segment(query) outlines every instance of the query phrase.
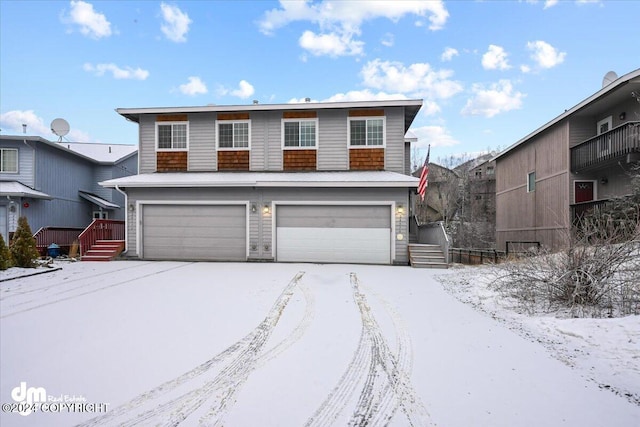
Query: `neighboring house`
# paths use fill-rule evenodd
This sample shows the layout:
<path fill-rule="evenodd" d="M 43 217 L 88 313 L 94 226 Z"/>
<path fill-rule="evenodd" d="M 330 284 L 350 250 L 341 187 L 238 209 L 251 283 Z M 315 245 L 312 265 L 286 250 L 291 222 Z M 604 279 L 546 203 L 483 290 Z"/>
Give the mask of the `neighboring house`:
<path fill-rule="evenodd" d="M 11 136 L 1 135 L 0 140 L 0 231 L 7 242 L 16 228 L 18 217 L 26 216 L 33 233 L 42 227 L 85 227 L 95 218 L 123 219 L 124 196 L 117 191 L 99 186 L 98 181 L 137 174 L 137 146 L 131 145 L 84 143 L 57 143 L 35 136 L 19 135 Z"/>
<path fill-rule="evenodd" d="M 409 175 L 411 138 L 404 138 L 422 104 L 422 100 L 386 101 L 219 106 L 116 109 L 122 116 L 139 124 L 140 175 L 101 182 L 105 187 L 119 189 L 127 194 L 127 255 L 143 259 L 322 262 L 407 264 L 409 193 L 414 191 L 418 180 Z"/>
<path fill-rule="evenodd" d="M 565 246 L 568 233 L 575 216 L 612 198 L 624 196 L 630 193 L 629 169 L 640 160 L 640 68 L 612 81 L 606 77 L 602 89 L 517 142 L 496 157 L 496 236 L 498 249 L 505 249 L 508 242 L 539 242 L 542 246 L 555 250 Z"/>
<path fill-rule="evenodd" d="M 460 190 L 462 183 L 460 177 L 457 172 L 435 163 L 429 162 L 428 184 L 423 201 L 419 195 L 415 195 L 415 214 L 420 224 L 442 221 L 447 223 L 453 219 L 457 212 L 460 195 Z M 414 176 L 419 177 L 423 168 L 421 167 L 414 172 Z"/>
<path fill-rule="evenodd" d="M 461 165 L 454 169 L 460 174 L 466 174 L 462 195 L 461 208 L 458 215 L 459 225 L 455 238 L 455 245 L 461 247 L 484 248 L 493 248 L 495 243 L 496 193 L 495 166 L 494 154 L 487 154 L 474 159 L 471 164 Z"/>

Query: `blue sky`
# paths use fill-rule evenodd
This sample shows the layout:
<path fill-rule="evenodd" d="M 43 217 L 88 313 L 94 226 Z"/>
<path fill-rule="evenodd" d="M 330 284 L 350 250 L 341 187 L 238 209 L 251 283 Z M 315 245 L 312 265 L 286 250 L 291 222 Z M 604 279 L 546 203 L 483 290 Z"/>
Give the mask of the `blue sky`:
<path fill-rule="evenodd" d="M 22 123 L 28 124 L 27 134 L 58 140 L 49 129 L 51 121 L 61 116 L 72 126 L 65 140 L 110 143 L 137 143 L 137 127 L 113 111 L 122 107 L 165 107 L 201 105 L 299 102 L 308 96 L 315 101 L 420 98 L 425 102 L 411 129 L 418 136 L 419 156 L 426 154 L 426 145 L 432 144 L 432 161 L 459 154 L 503 149 L 600 89 L 604 74 L 613 70 L 620 76 L 639 68 L 640 2 L 631 0 L 577 1 L 562 0 L 516 1 L 237 1 L 0 1 L 0 128 L 3 135 L 22 133 Z"/>

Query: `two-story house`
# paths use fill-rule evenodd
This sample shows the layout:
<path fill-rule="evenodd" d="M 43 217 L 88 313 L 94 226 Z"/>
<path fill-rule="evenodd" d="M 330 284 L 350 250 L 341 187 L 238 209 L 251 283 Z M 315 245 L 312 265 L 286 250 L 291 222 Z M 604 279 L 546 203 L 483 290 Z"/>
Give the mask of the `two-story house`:
<path fill-rule="evenodd" d="M 124 219 L 124 196 L 115 190 L 98 185 L 99 181 L 137 174 L 137 147 L 133 145 L 87 143 L 52 142 L 40 137 L 24 135 L 1 135 L 0 140 L 0 231 L 7 243 L 17 226 L 19 216 L 26 216 L 33 233 L 43 227 L 57 227 L 84 228 L 95 218 Z"/>
<path fill-rule="evenodd" d="M 534 242 L 553 250 L 564 247 L 575 217 L 613 198 L 621 197 L 630 193 L 629 170 L 640 161 L 640 68 L 619 78 L 609 73 L 605 77 L 602 88 L 589 97 L 520 140 L 496 156 L 496 231 L 497 247 L 504 250 L 510 242 Z"/>
<path fill-rule="evenodd" d="M 308 262 L 407 264 L 409 196 L 419 181 L 410 175 L 410 144 L 405 135 L 422 105 L 422 100 L 387 101 L 247 105 L 153 108 L 122 108 L 115 110 L 127 119 L 139 124 L 139 175 L 106 181 L 101 185 L 126 192 L 126 255 L 143 259 Z"/>

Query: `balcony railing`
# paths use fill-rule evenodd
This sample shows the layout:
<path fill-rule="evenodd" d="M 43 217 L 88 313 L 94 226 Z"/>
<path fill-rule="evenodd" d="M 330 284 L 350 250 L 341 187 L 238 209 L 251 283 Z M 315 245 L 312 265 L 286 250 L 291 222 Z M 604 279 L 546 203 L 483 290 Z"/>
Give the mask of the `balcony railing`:
<path fill-rule="evenodd" d="M 124 240 L 125 230 L 125 225 L 124 221 L 116 220 L 94 219 L 92 223 L 79 235 L 80 251 L 80 256 L 85 255 L 88 250 L 99 240 Z"/>
<path fill-rule="evenodd" d="M 609 160 L 613 160 L 634 152 L 640 152 L 640 121 L 627 122 L 607 132 L 583 142 L 578 145 L 571 148 L 571 170 L 575 172 L 600 164 Z"/>

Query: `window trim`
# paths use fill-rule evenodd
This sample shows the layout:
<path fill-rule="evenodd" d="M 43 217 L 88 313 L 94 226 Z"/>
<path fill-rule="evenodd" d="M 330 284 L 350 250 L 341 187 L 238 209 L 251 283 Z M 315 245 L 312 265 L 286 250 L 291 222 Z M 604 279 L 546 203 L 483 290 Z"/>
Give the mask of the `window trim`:
<path fill-rule="evenodd" d="M 16 148 L 3 148 L 1 149 L 0 150 L 0 173 L 13 174 L 19 173 L 19 150 Z M 16 166 L 15 171 L 13 170 L 8 170 L 6 171 L 2 169 L 2 157 L 4 156 L 4 152 L 8 152 L 6 151 L 12 151 L 16 153 L 15 155 L 16 161 Z"/>
<path fill-rule="evenodd" d="M 281 119 L 281 148 L 284 150 L 317 150 L 319 143 L 319 124 L 317 116 L 316 118 L 285 118 Z M 315 146 L 285 146 L 285 122 L 298 122 L 299 124 L 303 122 L 314 122 L 315 126 Z M 298 140 L 298 144 L 300 144 L 300 140 Z"/>
<path fill-rule="evenodd" d="M 155 146 L 156 152 L 181 152 L 188 151 L 189 149 L 190 129 L 188 121 L 157 121 L 155 128 Z M 164 125 L 186 125 L 186 146 L 183 148 L 159 148 L 159 127 Z M 174 142 L 172 137 L 172 147 Z"/>
<path fill-rule="evenodd" d="M 533 171 L 527 174 L 526 179 L 527 179 L 526 183 L 527 193 L 530 193 L 535 192 L 536 182 L 536 173 L 537 172 Z M 531 181 L 531 177 L 533 177 L 533 184 Z"/>
<path fill-rule="evenodd" d="M 382 148 L 386 148 L 386 116 L 348 116 L 347 135 L 347 143 L 349 149 L 361 149 Z M 352 145 L 351 140 L 351 121 L 363 121 L 367 122 L 370 120 L 382 120 L 383 131 L 382 132 L 382 145 L 372 145 L 368 144 L 368 137 L 365 141 L 365 145 Z"/>
<path fill-rule="evenodd" d="M 609 116 L 597 122 L 597 137 L 612 130 L 613 122 L 613 116 Z M 605 139 L 605 137 L 601 137 L 597 143 L 598 151 L 598 155 L 606 155 L 610 153 L 611 149 L 611 136 Z M 601 133 L 601 126 L 607 123 L 607 131 Z"/>
<path fill-rule="evenodd" d="M 216 149 L 219 151 L 250 151 L 251 147 L 251 119 L 246 119 L 242 120 L 215 120 L 215 139 Z M 236 146 L 228 147 L 220 147 L 219 128 L 219 124 L 238 124 L 240 123 L 244 123 L 248 124 L 248 136 L 247 147 L 234 147 Z M 231 143 L 235 144 L 235 140 Z"/>

